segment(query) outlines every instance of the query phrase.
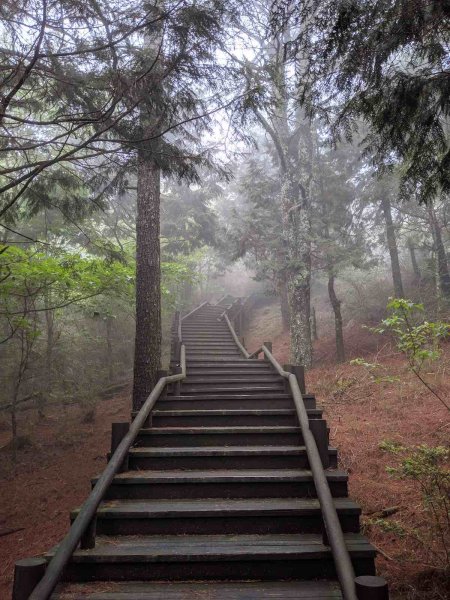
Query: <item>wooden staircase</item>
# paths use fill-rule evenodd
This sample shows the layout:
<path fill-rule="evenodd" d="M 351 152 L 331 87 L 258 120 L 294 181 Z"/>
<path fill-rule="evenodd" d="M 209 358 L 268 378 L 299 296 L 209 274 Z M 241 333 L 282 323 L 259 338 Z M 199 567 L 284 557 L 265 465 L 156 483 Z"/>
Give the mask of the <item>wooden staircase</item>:
<path fill-rule="evenodd" d="M 97 513 L 95 548 L 76 550 L 64 572 L 65 583 L 60 584 L 52 597 L 61 600 L 124 600 L 189 599 L 208 600 L 249 599 L 342 599 L 331 551 L 323 534 L 323 520 L 292 397 L 286 382 L 268 362 L 243 358 L 224 320 L 218 320 L 224 307 L 206 305 L 183 321 L 182 336 L 186 347 L 187 375 L 179 391 L 176 385 L 157 401 L 148 426 L 140 430 L 134 447 L 130 449 L 128 470 L 116 475 Z M 356 575 L 374 575 L 374 549 L 359 531 L 360 507 L 348 498 L 346 473 L 337 469 L 337 451 L 328 447 L 329 466 L 326 474 Z M 314 395 L 304 397 L 309 419 L 322 420 L 322 411 L 316 407 Z"/>

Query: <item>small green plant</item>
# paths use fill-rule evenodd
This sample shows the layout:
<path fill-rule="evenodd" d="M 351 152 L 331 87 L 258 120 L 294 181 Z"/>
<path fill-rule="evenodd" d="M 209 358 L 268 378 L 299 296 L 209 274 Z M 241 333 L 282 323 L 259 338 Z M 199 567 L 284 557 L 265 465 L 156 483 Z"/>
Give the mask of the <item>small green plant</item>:
<path fill-rule="evenodd" d="M 388 375 L 382 375 L 377 372 L 382 370 L 383 366 L 377 363 L 370 363 L 359 357 L 350 361 L 351 365 L 363 367 L 368 373 L 372 381 L 377 384 L 382 383 L 391 383 L 398 382 L 399 378 L 394 376 Z"/>
<path fill-rule="evenodd" d="M 441 354 L 440 342 L 448 336 L 450 331 L 450 324 L 445 322 L 429 322 L 424 317 L 424 308 L 423 304 L 413 302 L 409 300 L 400 298 L 391 298 L 387 305 L 389 316 L 381 322 L 381 326 L 370 329 L 377 333 L 390 333 L 394 336 L 397 348 L 404 354 L 408 362 L 410 369 L 426 388 L 450 411 L 450 407 L 446 402 L 430 385 L 422 376 L 423 367 L 439 358 Z"/>
<path fill-rule="evenodd" d="M 408 448 L 396 442 L 386 440 L 380 443 L 380 449 L 397 457 L 397 464 L 387 468 L 387 472 L 393 477 L 414 482 L 419 486 L 422 498 L 423 508 L 428 517 L 428 528 L 425 534 L 412 530 L 408 533 L 425 545 L 435 556 L 440 566 L 450 570 L 450 550 L 449 546 L 450 534 L 450 449 L 442 446 L 433 447 L 424 444 Z M 396 524 L 392 521 L 394 528 L 390 530 L 395 533 Z"/>
<path fill-rule="evenodd" d="M 386 533 L 391 533 L 398 537 L 402 538 L 407 536 L 408 532 L 398 521 L 385 519 L 386 518 L 370 518 L 366 520 L 366 525 L 373 526 L 377 527 Z"/>

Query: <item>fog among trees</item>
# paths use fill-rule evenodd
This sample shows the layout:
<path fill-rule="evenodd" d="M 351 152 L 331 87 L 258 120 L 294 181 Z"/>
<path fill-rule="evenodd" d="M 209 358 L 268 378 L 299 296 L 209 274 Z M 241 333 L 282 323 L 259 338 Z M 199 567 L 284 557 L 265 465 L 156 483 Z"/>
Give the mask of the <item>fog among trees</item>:
<path fill-rule="evenodd" d="M 133 383 L 131 405 L 138 410 L 156 384 L 159 369 L 167 369 L 173 311 L 187 312 L 204 300 L 214 301 L 228 292 L 238 296 L 258 295 L 262 304 L 275 307 L 289 347 L 289 363 L 312 369 L 322 366 L 321 340 L 331 340 L 332 364 L 344 364 L 358 356 L 351 339 L 352 323 L 377 328 L 389 315 L 388 298 L 404 299 L 420 307 L 426 322 L 446 324 L 450 311 L 450 71 L 450 9 L 445 2 L 358 1 L 170 0 L 4 0 L 0 6 L 0 422 L 4 436 L 2 460 L 15 462 L 35 423 L 45 421 L 56 406 L 63 416 L 72 405 L 80 406 L 85 420 L 93 419 L 99 399 Z M 434 335 L 437 346 L 449 332 L 445 326 Z"/>

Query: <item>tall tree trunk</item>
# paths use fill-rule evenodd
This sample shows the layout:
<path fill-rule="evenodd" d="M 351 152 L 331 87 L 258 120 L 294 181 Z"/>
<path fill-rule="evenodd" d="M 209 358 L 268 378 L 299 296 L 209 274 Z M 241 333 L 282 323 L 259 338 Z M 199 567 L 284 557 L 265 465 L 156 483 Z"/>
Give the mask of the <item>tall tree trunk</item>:
<path fill-rule="evenodd" d="M 317 320 L 316 315 L 316 311 L 314 306 L 312 306 L 311 309 L 311 320 L 310 318 L 311 324 L 311 334 L 312 340 L 316 341 L 319 339 L 318 336 Z"/>
<path fill-rule="evenodd" d="M 410 254 L 412 269 L 413 267 L 414 276 L 416 280 L 420 280 L 421 279 L 421 275 L 420 270 L 418 265 L 414 246 L 410 238 L 407 242 L 407 246 Z"/>
<path fill-rule="evenodd" d="M 310 367 L 312 363 L 312 351 L 310 321 L 310 287 L 311 279 L 310 228 L 309 215 L 306 207 L 301 201 L 298 186 L 293 184 L 287 173 L 284 180 L 281 193 L 283 229 L 286 251 L 286 274 L 287 294 L 290 318 L 291 350 L 291 364 Z"/>
<path fill-rule="evenodd" d="M 441 228 L 433 205 L 430 201 L 428 207 L 428 211 L 431 229 L 433 237 L 436 255 L 437 268 L 440 290 L 446 300 L 450 300 L 450 276 L 445 249 L 442 238 Z"/>
<path fill-rule="evenodd" d="M 137 214 L 136 227 L 136 324 L 133 395 L 133 409 L 137 410 L 141 407 L 152 390 L 156 382 L 156 373 L 160 366 L 161 340 L 160 243 L 160 170 L 152 156 L 144 150 L 140 150 L 138 154 Z"/>
<path fill-rule="evenodd" d="M 160 189 L 161 171 L 157 161 L 159 150 L 159 140 L 145 142 L 138 150 L 136 237 L 136 329 L 134 363 L 133 407 L 136 411 L 143 405 L 156 383 L 161 357 L 161 281 L 160 258 Z M 141 127 L 143 139 L 149 140 L 162 130 L 162 90 L 161 78 L 162 72 L 162 63 L 159 57 L 163 41 L 163 19 L 158 19 L 150 31 L 146 31 L 144 41 L 148 65 L 152 65 L 148 79 L 142 81 Z M 152 10 L 155 18 L 161 16 L 164 6 L 164 1 L 154 6 Z"/>
<path fill-rule="evenodd" d="M 390 255 L 391 267 L 394 289 L 394 294 L 396 298 L 404 298 L 404 293 L 401 274 L 396 237 L 395 228 L 392 217 L 391 203 L 389 197 L 388 192 L 384 190 L 381 197 L 381 201 L 385 222 L 385 227 L 388 250 Z"/>
<path fill-rule="evenodd" d="M 329 259 L 328 264 L 328 292 L 331 305 L 334 313 L 335 329 L 336 354 L 337 362 L 341 363 L 345 361 L 345 349 L 343 331 L 343 324 L 341 310 L 341 301 L 337 298 L 334 287 L 335 278 L 331 261 Z"/>
<path fill-rule="evenodd" d="M 288 298 L 286 281 L 284 276 L 279 278 L 278 285 L 278 295 L 280 302 L 281 313 L 283 330 L 288 331 L 290 327 L 290 318 Z"/>
<path fill-rule="evenodd" d="M 112 326 L 114 319 L 110 316 L 106 316 L 105 322 L 106 336 L 107 357 L 108 365 L 108 383 L 111 384 L 114 379 L 114 368 L 113 355 L 112 332 Z"/>
<path fill-rule="evenodd" d="M 44 294 L 44 304 L 46 308 L 45 314 L 46 328 L 45 366 L 46 379 L 45 384 L 45 397 L 38 400 L 38 413 L 40 418 L 44 418 L 44 410 L 45 404 L 50 398 L 53 386 L 53 353 L 55 340 L 54 329 L 54 311 L 49 309 L 50 305 L 51 305 L 50 292 Z"/>

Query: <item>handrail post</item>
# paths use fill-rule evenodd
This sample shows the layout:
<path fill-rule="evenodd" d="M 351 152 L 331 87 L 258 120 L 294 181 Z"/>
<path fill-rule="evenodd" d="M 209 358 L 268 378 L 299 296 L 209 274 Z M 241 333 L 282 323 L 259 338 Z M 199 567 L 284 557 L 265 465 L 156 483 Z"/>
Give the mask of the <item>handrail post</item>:
<path fill-rule="evenodd" d="M 309 427 L 314 437 L 319 453 L 322 463 L 324 469 L 328 468 L 330 463 L 329 459 L 328 442 L 328 433 L 327 426 L 325 420 L 321 419 L 309 419 Z"/>
<path fill-rule="evenodd" d="M 81 537 L 80 544 L 80 549 L 90 549 L 95 548 L 96 533 L 97 525 L 97 516 L 95 515 L 91 520 L 87 528 Z"/>
<path fill-rule="evenodd" d="M 15 562 L 13 589 L 12 596 L 12 600 L 28 600 L 30 595 L 45 573 L 47 562 L 44 558 L 36 557 L 19 560 Z"/>
<path fill-rule="evenodd" d="M 111 456 L 112 456 L 121 442 L 128 432 L 130 426 L 128 422 L 116 422 L 111 424 Z M 119 469 L 119 472 L 123 472 L 128 470 L 128 454 L 124 459 Z"/>
<path fill-rule="evenodd" d="M 284 387 L 286 392 L 290 392 L 290 388 L 289 379 L 284 378 Z M 290 373 L 292 372 L 292 369 L 293 365 L 289 364 L 283 364 L 283 370 Z"/>
<path fill-rule="evenodd" d="M 269 351 L 271 354 L 272 352 L 272 342 L 270 341 L 264 341 L 263 344 Z"/>
<path fill-rule="evenodd" d="M 174 395 L 176 396 L 180 396 L 181 394 L 181 383 L 182 382 L 178 381 L 173 384 L 174 386 Z M 182 373 L 182 368 L 181 366 L 177 366 L 173 368 L 173 375 L 177 375 Z"/>
<path fill-rule="evenodd" d="M 291 372 L 295 375 L 302 395 L 306 395 L 305 370 L 305 369 L 303 365 L 291 365 Z"/>
<path fill-rule="evenodd" d="M 358 600 L 389 600 L 388 584 L 384 578 L 377 576 L 360 576 L 355 578 L 355 587 Z"/>

